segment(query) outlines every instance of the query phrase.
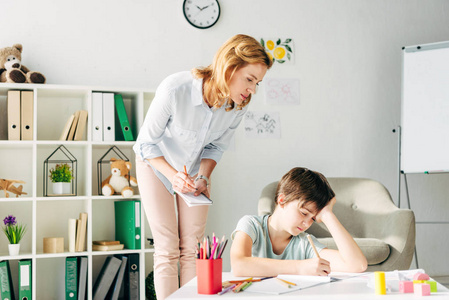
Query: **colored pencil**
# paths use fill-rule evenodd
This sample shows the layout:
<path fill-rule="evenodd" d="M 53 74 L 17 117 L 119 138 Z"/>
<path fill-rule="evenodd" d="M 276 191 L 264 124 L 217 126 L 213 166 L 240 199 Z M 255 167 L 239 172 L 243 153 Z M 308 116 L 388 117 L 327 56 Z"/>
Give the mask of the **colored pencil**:
<path fill-rule="evenodd" d="M 242 291 L 243 291 L 249 287 L 252 283 L 252 281 L 248 281 L 250 282 L 246 282 L 248 283 L 242 287 L 241 290 Z"/>
<path fill-rule="evenodd" d="M 225 247 L 226 247 L 226 245 L 228 241 L 226 238 L 224 245 L 223 243 L 223 246 L 220 250 L 217 258 L 221 258 L 223 252 Z"/>
<path fill-rule="evenodd" d="M 233 284 L 229 286 L 224 289 L 220 292 L 219 291 L 218 295 L 222 295 L 222 294 L 226 293 L 231 290 L 237 285 L 235 284 Z"/>
<path fill-rule="evenodd" d="M 286 283 L 287 284 L 291 285 L 296 286 L 296 283 L 291 282 L 284 279 L 278 278 L 279 277 L 275 278 Z"/>
<path fill-rule="evenodd" d="M 283 280 L 279 278 L 276 278 L 278 283 L 288 288 L 291 288 L 291 285 Z"/>
<path fill-rule="evenodd" d="M 243 286 L 247 284 L 246 280 L 245 282 L 244 282 L 237 284 L 237 285 L 233 290 L 233 292 L 237 293 L 240 292 L 243 287 Z"/>
<path fill-rule="evenodd" d="M 211 253 L 209 260 L 210 259 L 215 259 L 215 256 L 214 256 L 217 246 L 217 245 L 218 244 L 214 243 L 212 252 Z"/>
<path fill-rule="evenodd" d="M 263 279 L 245 279 L 241 280 L 230 280 L 229 283 L 234 283 L 249 282 L 258 282 L 262 280 Z"/>

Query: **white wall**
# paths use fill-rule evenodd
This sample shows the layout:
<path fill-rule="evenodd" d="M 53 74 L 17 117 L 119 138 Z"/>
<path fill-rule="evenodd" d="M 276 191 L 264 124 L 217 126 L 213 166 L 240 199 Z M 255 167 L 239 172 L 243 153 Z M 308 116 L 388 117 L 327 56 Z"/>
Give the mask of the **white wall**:
<path fill-rule="evenodd" d="M 0 47 L 10 46 L 14 43 L 22 43 L 24 47 L 23 63 L 33 70 L 38 70 L 45 74 L 49 83 L 64 84 L 155 88 L 163 78 L 171 73 L 210 63 L 217 48 L 228 38 L 237 33 L 246 33 L 258 37 L 289 37 L 294 39 L 296 60 L 294 65 L 275 65 L 266 77 L 291 77 L 300 79 L 301 91 L 301 105 L 285 107 L 266 105 L 262 86 L 250 106 L 251 110 L 280 112 L 283 137 L 279 140 L 253 140 L 245 138 L 242 125 L 236 135 L 235 150 L 226 153 L 213 175 L 213 196 L 215 203 L 210 212 L 207 233 L 230 234 L 239 218 L 245 214 L 256 214 L 257 200 L 263 186 L 279 178 L 293 166 L 305 166 L 322 172 L 327 176 L 369 177 L 383 182 L 396 200 L 398 185 L 398 136 L 391 131 L 400 123 L 401 48 L 405 46 L 449 40 L 449 2 L 444 0 L 380 0 L 376 1 L 362 0 L 307 1 L 303 0 L 270 1 L 254 0 L 221 0 L 222 14 L 219 21 L 213 28 L 206 30 L 195 29 L 186 22 L 182 13 L 182 0 L 87 1 L 7 0 L 2 2 L 0 14 Z M 446 195 L 449 191 L 446 175 L 413 175 L 408 177 L 412 205 L 419 221 L 447 220 L 448 203 Z M 447 225 L 418 225 L 417 237 L 420 266 L 435 275 L 447 274 L 448 265 L 445 255 L 449 243 L 440 239 L 447 234 Z M 407 201 L 402 190 L 402 205 Z M 226 270 L 230 266 L 226 257 Z M 429 256 L 437 248 L 435 255 Z"/>

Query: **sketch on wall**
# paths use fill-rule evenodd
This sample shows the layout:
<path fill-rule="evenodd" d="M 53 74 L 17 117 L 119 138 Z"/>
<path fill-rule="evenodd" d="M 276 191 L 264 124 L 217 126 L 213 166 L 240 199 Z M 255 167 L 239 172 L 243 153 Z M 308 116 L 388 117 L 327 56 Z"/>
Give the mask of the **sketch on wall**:
<path fill-rule="evenodd" d="M 270 78 L 266 78 L 265 81 L 265 91 L 266 99 L 268 104 L 277 105 L 299 105 L 300 101 L 299 79 L 292 79 Z"/>
<path fill-rule="evenodd" d="M 245 131 L 246 137 L 251 138 L 260 138 L 264 139 L 267 138 L 280 139 L 281 135 L 280 117 L 278 112 L 260 112 L 248 111 L 245 115 Z"/>

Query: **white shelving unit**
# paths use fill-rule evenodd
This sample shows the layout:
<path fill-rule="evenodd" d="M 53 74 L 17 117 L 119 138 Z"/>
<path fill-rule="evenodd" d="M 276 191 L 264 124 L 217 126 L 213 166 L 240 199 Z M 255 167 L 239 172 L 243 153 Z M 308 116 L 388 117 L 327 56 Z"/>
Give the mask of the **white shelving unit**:
<path fill-rule="evenodd" d="M 88 299 L 92 299 L 92 288 L 107 255 L 130 253 L 138 253 L 140 258 L 140 299 L 145 299 L 145 278 L 152 269 L 153 251 L 147 240 L 151 235 L 143 210 L 141 208 L 141 250 L 103 251 L 92 251 L 92 240 L 114 240 L 114 201 L 125 199 L 121 196 L 98 196 L 97 173 L 97 162 L 110 147 L 115 145 L 127 156 L 133 165 L 131 175 L 135 176 L 135 156 L 132 148 L 134 142 L 117 141 L 113 142 L 92 142 L 92 92 L 111 92 L 121 94 L 124 99 L 130 99 L 132 110 L 131 126 L 135 139 L 143 122 L 145 114 L 154 96 L 154 92 L 145 90 L 81 86 L 18 84 L 9 84 L 1 83 L 0 88 L 0 156 L 0 178 L 26 181 L 22 188 L 27 194 L 17 198 L 11 193 L 8 199 L 0 190 L 0 216 L 3 227 L 3 219 L 8 215 L 14 215 L 20 223 L 27 225 L 28 230 L 21 242 L 20 256 L 8 256 L 8 241 L 3 233 L 0 234 L 0 261 L 9 259 L 16 296 L 18 294 L 18 280 L 17 261 L 23 259 L 32 259 L 32 299 L 65 299 L 65 258 L 69 256 L 88 256 Z M 77 196 L 44 197 L 44 161 L 61 143 L 77 158 Z M 9 90 L 34 91 L 33 141 L 9 141 L 4 135 L 7 131 L 6 112 L 7 94 Z M 81 212 L 88 212 L 87 239 L 87 252 L 68 253 L 68 218 L 78 218 Z M 77 110 L 88 110 L 87 133 L 82 141 L 58 141 L 59 137 L 68 118 Z M 65 253 L 43 254 L 43 237 L 64 237 Z M 137 187 L 133 199 L 141 200 Z"/>

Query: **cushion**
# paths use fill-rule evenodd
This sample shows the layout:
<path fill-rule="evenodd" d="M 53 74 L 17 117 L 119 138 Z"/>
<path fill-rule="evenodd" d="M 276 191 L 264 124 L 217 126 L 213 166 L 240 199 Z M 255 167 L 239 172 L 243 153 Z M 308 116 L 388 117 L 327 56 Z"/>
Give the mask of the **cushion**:
<path fill-rule="evenodd" d="M 358 245 L 365 256 L 369 265 L 376 265 L 381 263 L 385 261 L 389 257 L 390 253 L 390 249 L 389 245 L 378 239 L 370 238 L 353 238 Z M 318 241 L 325 245 L 328 249 L 337 249 L 336 243 L 335 243 L 333 238 L 318 238 Z"/>

